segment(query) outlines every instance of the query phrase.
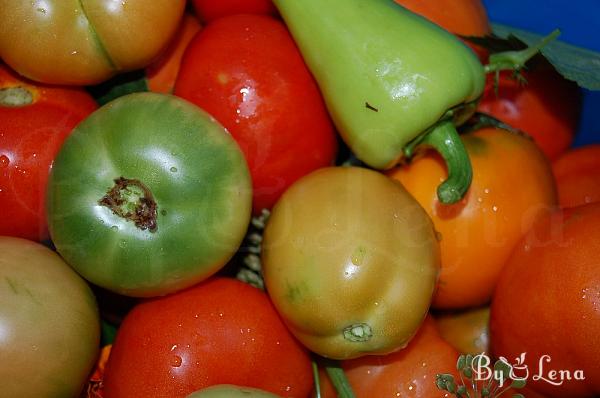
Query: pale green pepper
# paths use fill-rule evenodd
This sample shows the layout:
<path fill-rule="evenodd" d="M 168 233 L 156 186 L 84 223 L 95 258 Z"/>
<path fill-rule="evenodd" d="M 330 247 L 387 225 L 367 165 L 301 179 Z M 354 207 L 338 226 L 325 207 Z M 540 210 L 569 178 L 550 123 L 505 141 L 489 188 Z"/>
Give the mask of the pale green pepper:
<path fill-rule="evenodd" d="M 438 196 L 443 203 L 454 203 L 463 196 L 471 182 L 472 172 L 468 157 L 454 126 L 465 121 L 474 111 L 485 84 L 485 71 L 475 54 L 455 36 L 390 0 L 274 0 L 302 53 L 322 92 L 333 120 L 343 139 L 358 158 L 369 166 L 378 169 L 389 169 L 405 158 L 411 156 L 417 144 L 433 146 L 444 158 L 448 166 L 448 179 L 438 188 Z"/>

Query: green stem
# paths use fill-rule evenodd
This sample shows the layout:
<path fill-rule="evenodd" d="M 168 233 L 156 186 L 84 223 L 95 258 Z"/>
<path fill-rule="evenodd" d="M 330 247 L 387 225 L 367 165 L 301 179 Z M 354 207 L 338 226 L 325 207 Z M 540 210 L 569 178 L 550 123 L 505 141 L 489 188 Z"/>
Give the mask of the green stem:
<path fill-rule="evenodd" d="M 324 366 L 327 373 L 338 394 L 338 398 L 355 398 L 352 388 L 345 374 L 338 361 L 336 361 L 325 359 L 324 362 Z"/>
<path fill-rule="evenodd" d="M 312 366 L 314 385 L 315 394 L 315 398 L 321 398 L 321 395 L 320 380 L 317 362 L 313 359 L 311 362 Z"/>
<path fill-rule="evenodd" d="M 545 46 L 550 42 L 556 39 L 560 34 L 560 30 L 556 29 L 547 36 L 542 39 L 538 44 L 519 51 L 509 51 L 492 54 L 489 58 L 489 64 L 484 67 L 485 73 L 497 72 L 503 70 L 518 70 L 522 68 L 528 60 L 532 58 Z"/>
<path fill-rule="evenodd" d="M 472 180 L 472 169 L 470 160 L 468 154 L 464 145 L 460 138 L 452 121 L 448 120 L 442 120 L 424 133 L 408 144 L 404 151 L 406 157 L 411 158 L 417 146 L 425 145 L 433 148 L 442 156 L 447 166 L 448 174 L 448 178 L 437 187 L 437 196 L 441 203 L 446 204 L 450 204 L 458 202 L 468 190 Z"/>

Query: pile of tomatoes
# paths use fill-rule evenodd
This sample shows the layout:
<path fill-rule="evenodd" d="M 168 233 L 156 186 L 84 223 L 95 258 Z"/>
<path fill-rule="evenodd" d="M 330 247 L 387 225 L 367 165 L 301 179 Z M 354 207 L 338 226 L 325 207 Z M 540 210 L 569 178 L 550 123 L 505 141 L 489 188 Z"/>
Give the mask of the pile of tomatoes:
<path fill-rule="evenodd" d="M 75 10 L 64 3 L 7 1 L 0 13 L 0 378 L 6 397 L 208 397 L 229 396 L 334 397 L 336 368 L 357 397 L 450 397 L 435 384 L 437 374 L 450 374 L 461 380 L 455 365 L 460 354 L 484 353 L 530 371 L 523 394 L 528 397 L 595 397 L 600 392 L 600 144 L 572 149 L 581 103 L 579 88 L 541 60 L 524 74 L 526 86 L 503 73 L 496 87 L 492 78 L 477 108 L 523 133 L 485 126 L 461 136 L 473 167 L 473 181 L 463 200 L 448 206 L 437 201 L 436 187 L 448 173 L 439 155 L 425 150 L 410 162 L 382 172 L 358 164 L 337 133 L 320 92 L 293 39 L 270 0 L 153 0 L 152 6 L 131 0 L 101 5 L 81 0 Z M 485 36 L 491 30 L 480 0 L 395 1 L 459 36 Z M 112 101 L 102 106 L 98 101 L 108 86 Z M 200 391 L 216 384 L 239 386 L 233 389 Z M 487 49 L 469 44 L 484 63 Z M 40 31 L 48 32 L 41 41 L 26 39 Z M 147 92 L 119 96 L 119 90 Z"/>

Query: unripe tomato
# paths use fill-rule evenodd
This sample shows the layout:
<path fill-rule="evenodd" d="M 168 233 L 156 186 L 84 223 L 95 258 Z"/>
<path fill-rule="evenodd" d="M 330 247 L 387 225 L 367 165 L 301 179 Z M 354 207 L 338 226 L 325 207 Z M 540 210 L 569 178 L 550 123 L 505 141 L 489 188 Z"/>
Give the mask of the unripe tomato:
<path fill-rule="evenodd" d="M 88 85 L 101 82 L 118 73 L 145 67 L 163 51 L 176 30 L 185 7 L 185 0 L 126 0 L 118 1 L 96 0 L 56 0 L 34 1 L 4 0 L 0 14 L 0 57 L 17 72 L 33 80 L 54 84 Z"/>
<path fill-rule="evenodd" d="M 462 200 L 454 205 L 443 205 L 437 199 L 436 186 L 448 176 L 441 158 L 431 151 L 407 165 L 391 171 L 390 175 L 401 182 L 427 211 L 441 237 L 441 274 L 433 305 L 438 308 L 462 308 L 483 305 L 489 301 L 501 270 L 512 249 L 543 209 L 557 205 L 556 190 L 549 162 L 537 146 L 525 137 L 495 128 L 486 128 L 461 137 L 472 162 L 473 176 L 470 188 Z"/>
<path fill-rule="evenodd" d="M 439 268 L 439 248 L 431 221 L 425 212 L 400 184 L 376 171 L 355 167 L 332 167 L 318 170 L 300 179 L 285 192 L 272 211 L 264 233 L 262 261 L 265 285 L 275 306 L 294 335 L 311 350 L 323 356 L 336 359 L 348 359 L 370 354 L 384 354 L 403 348 L 414 335 L 428 311 Z"/>

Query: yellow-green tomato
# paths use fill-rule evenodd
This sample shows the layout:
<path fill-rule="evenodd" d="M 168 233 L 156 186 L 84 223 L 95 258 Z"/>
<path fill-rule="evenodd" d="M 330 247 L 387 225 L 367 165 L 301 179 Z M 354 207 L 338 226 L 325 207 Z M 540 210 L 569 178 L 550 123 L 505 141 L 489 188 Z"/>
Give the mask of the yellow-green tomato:
<path fill-rule="evenodd" d="M 384 354 L 403 348 L 417 331 L 429 308 L 440 264 L 439 247 L 431 220 L 420 206 L 399 183 L 376 171 L 355 167 L 332 167 L 318 170 L 299 180 L 286 191 L 274 208 L 265 230 L 263 244 L 263 270 L 266 287 L 275 306 L 294 335 L 313 352 L 333 359 L 348 359 L 370 354 Z"/>
<path fill-rule="evenodd" d="M 45 83 L 87 85 L 102 82 L 117 73 L 145 67 L 159 55 L 166 47 L 176 31 L 185 8 L 185 0 L 13 0 L 1 0 L 0 5 L 0 58 L 19 73 L 31 79 Z"/>
<path fill-rule="evenodd" d="M 195 392 L 187 396 L 186 398 L 280 398 L 280 396 L 256 388 L 244 387 L 222 384 L 224 385 L 216 385 Z"/>
<path fill-rule="evenodd" d="M 79 396 L 95 363 L 99 351 L 100 321 L 95 298 L 91 290 L 84 280 L 55 253 L 41 244 L 18 238 L 0 236 L 0 396 L 8 398 L 74 398 Z"/>

